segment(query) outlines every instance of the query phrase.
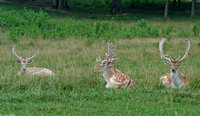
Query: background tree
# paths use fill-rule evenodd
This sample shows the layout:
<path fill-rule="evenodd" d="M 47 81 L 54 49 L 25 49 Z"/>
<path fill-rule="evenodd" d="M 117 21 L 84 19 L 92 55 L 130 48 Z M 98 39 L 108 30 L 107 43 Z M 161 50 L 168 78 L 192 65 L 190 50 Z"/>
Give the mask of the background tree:
<path fill-rule="evenodd" d="M 177 0 L 173 0 L 173 5 L 176 6 L 176 2 Z M 178 0 L 178 8 L 179 6 L 180 8 L 180 4 L 181 0 Z"/>
<path fill-rule="evenodd" d="M 169 3 L 169 0 L 166 0 L 165 8 L 164 17 L 167 18 L 168 16 Z"/>
<path fill-rule="evenodd" d="M 109 13 L 113 14 L 120 13 L 122 12 L 121 0 L 113 0 L 112 3 L 111 12 Z"/>
<path fill-rule="evenodd" d="M 196 0 L 192 0 L 192 6 L 191 13 L 191 17 L 195 17 L 195 12 Z"/>
<path fill-rule="evenodd" d="M 58 9 L 56 8 L 60 9 L 64 9 L 69 8 L 68 4 L 68 0 L 52 0 L 52 8 L 54 8 Z"/>

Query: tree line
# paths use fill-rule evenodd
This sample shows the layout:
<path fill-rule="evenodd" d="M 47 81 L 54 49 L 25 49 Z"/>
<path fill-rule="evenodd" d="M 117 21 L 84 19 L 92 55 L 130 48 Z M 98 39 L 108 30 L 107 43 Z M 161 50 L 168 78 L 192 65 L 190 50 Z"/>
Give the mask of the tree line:
<path fill-rule="evenodd" d="M 65 9 L 69 8 L 68 4 L 68 0 L 52 0 L 52 8 L 59 9 Z M 110 12 L 111 14 L 120 13 L 122 12 L 122 7 L 121 0 L 112 0 L 112 4 Z"/>

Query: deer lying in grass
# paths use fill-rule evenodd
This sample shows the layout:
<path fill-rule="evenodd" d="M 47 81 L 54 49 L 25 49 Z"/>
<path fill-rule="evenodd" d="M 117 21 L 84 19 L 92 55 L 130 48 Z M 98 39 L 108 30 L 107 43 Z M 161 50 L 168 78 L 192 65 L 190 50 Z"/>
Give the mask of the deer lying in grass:
<path fill-rule="evenodd" d="M 117 58 L 113 58 L 116 54 L 116 50 L 115 46 L 111 43 L 108 43 L 108 55 L 106 52 L 106 58 L 103 60 L 102 61 L 99 57 L 96 61 L 100 63 L 100 65 L 95 67 L 94 72 L 103 72 L 103 76 L 105 80 L 107 83 L 106 88 L 119 88 L 119 87 L 134 88 L 135 86 L 135 84 L 131 78 L 126 74 L 125 74 L 118 70 L 114 68 L 114 65 L 117 60 Z"/>
<path fill-rule="evenodd" d="M 160 54 L 162 59 L 167 60 L 163 62 L 165 63 L 163 64 L 167 64 L 165 65 L 170 66 L 170 73 L 166 73 L 161 76 L 160 80 L 162 84 L 168 87 L 177 88 L 179 89 L 183 87 L 188 85 L 189 83 L 189 82 L 185 75 L 179 72 L 178 67 L 182 60 L 184 60 L 188 55 L 190 48 L 190 41 L 186 39 L 187 44 L 187 48 L 185 54 L 181 59 L 180 56 L 175 60 L 174 60 L 171 58 L 165 57 L 168 55 L 164 55 L 163 52 L 163 46 L 166 40 L 164 37 L 160 42 L 159 44 Z"/>
<path fill-rule="evenodd" d="M 15 49 L 16 46 L 14 46 L 13 49 L 13 54 L 18 58 L 17 62 L 21 64 L 21 70 L 18 74 L 18 75 L 22 75 L 37 76 L 55 76 L 55 73 L 52 71 L 46 68 L 34 67 L 27 68 L 28 64 L 32 63 L 33 59 L 36 57 L 39 52 L 38 48 L 36 52 L 32 57 L 24 59 L 20 56 L 20 57 L 16 54 Z"/>

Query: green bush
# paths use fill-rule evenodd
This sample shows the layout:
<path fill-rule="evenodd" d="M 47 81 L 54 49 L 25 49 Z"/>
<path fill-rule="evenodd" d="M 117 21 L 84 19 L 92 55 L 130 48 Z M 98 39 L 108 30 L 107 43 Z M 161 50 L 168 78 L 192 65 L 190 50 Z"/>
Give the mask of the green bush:
<path fill-rule="evenodd" d="M 171 32 L 173 31 L 174 27 L 173 25 L 170 25 L 165 28 L 162 28 L 162 37 L 165 37 L 170 39 L 171 37 Z"/>
<path fill-rule="evenodd" d="M 179 34 L 178 32 L 179 37 L 188 37 L 189 35 L 189 33 L 185 31 L 185 30 L 180 27 L 179 28 Z"/>
<path fill-rule="evenodd" d="M 199 35 L 199 31 L 200 31 L 199 27 L 196 23 L 193 27 L 193 31 L 195 36 L 198 36 Z"/>
<path fill-rule="evenodd" d="M 162 37 L 171 38 L 171 35 L 174 30 L 174 26 L 170 25 L 165 27 L 163 26 L 149 25 L 148 21 L 143 19 L 139 20 L 134 24 L 130 26 L 124 26 L 113 21 L 109 21 L 99 20 L 96 21 L 86 20 L 83 21 L 74 16 L 66 20 L 58 22 L 55 20 L 51 20 L 47 13 L 41 10 L 37 11 L 29 10 L 25 8 L 22 12 L 12 11 L 3 11 L 0 15 L 0 27 L 2 27 L 2 30 L 9 30 L 10 40 L 17 42 L 20 37 L 25 36 L 33 38 L 38 38 L 39 36 L 45 39 L 55 39 L 78 38 L 88 38 L 85 43 L 92 43 L 96 40 L 114 41 L 115 39 L 124 38 L 130 39 L 135 37 L 140 38 L 153 38 Z M 180 28 L 178 34 L 179 37 L 188 37 L 189 33 L 184 30 Z M 193 30 L 195 36 L 198 36 L 199 31 L 199 27 L 196 25 L 194 25 Z"/>

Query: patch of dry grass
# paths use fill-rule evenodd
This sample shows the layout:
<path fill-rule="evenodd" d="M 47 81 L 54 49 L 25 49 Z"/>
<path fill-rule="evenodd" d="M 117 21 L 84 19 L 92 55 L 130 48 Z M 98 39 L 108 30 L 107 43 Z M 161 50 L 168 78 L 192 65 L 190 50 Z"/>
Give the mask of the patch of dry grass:
<path fill-rule="evenodd" d="M 15 46 L 17 46 L 16 50 L 18 54 L 24 57 L 29 57 L 33 55 L 36 48 L 40 49 L 39 55 L 35 58 L 34 62 L 30 66 L 46 67 L 53 70 L 59 77 L 68 78 L 72 77 L 78 79 L 85 77 L 89 79 L 92 76 L 99 80 L 100 75 L 91 72 L 96 64 L 95 59 L 98 57 L 104 58 L 107 51 L 107 45 L 105 42 L 101 42 L 97 41 L 93 45 L 89 46 L 85 45 L 83 40 L 79 40 L 71 39 L 58 41 L 46 40 L 37 40 L 33 40 L 21 41 Z M 157 84 L 157 83 L 161 74 L 165 72 L 169 72 L 169 68 L 163 64 L 159 54 L 158 45 L 159 39 L 133 39 L 131 40 L 120 40 L 115 43 L 117 47 L 117 57 L 119 58 L 119 62 L 116 63 L 117 68 L 130 75 L 131 75 L 136 82 L 137 86 L 144 85 L 142 86 L 147 86 L 151 85 L 150 80 Z M 13 78 L 16 72 L 20 70 L 20 64 L 14 61 L 16 60 L 12 53 L 12 49 L 13 44 L 7 45 L 0 45 L 1 53 L 1 60 L 0 58 L 1 66 L 1 73 L 4 77 Z M 186 60 L 182 62 L 180 67 L 180 71 L 187 75 L 190 80 L 194 80 L 198 78 L 194 75 L 198 75 L 198 67 L 200 63 L 198 59 L 199 59 L 199 47 L 196 40 L 192 40 L 191 44 L 191 48 L 189 56 Z M 174 59 L 180 55 L 182 56 L 185 51 L 186 45 L 182 38 L 175 40 L 167 40 L 164 52 L 170 55 Z"/>
<path fill-rule="evenodd" d="M 78 39 L 70 39 L 57 41 L 36 39 L 37 40 L 29 39 L 26 40 L 22 39 L 16 45 L 17 54 L 26 57 L 28 57 L 34 54 L 36 48 L 40 48 L 40 52 L 33 62 L 30 66 L 46 67 L 52 70 L 57 74 L 56 78 L 46 77 L 23 77 L 15 76 L 20 69 L 20 64 L 17 63 L 15 57 L 12 53 L 12 47 L 14 44 L 7 40 L 3 40 L 5 44 L 0 45 L 0 73 L 1 77 L 0 82 L 1 94 L 0 98 L 2 103 L 0 106 L 3 106 L 2 111 L 7 112 L 11 111 L 20 115 L 24 113 L 24 109 L 27 107 L 26 114 L 38 113 L 42 110 L 43 113 L 53 112 L 57 114 L 65 112 L 71 114 L 75 111 L 78 115 L 79 113 L 106 114 L 113 110 L 116 114 L 122 110 L 133 114 L 136 110 L 142 112 L 144 107 L 148 110 L 141 114 L 147 114 L 151 111 L 154 114 L 165 114 L 169 107 L 174 107 L 166 114 L 172 114 L 177 110 L 180 114 L 197 113 L 198 106 L 194 107 L 193 105 L 198 104 L 199 95 L 198 93 L 200 86 L 199 69 L 200 65 L 199 56 L 200 51 L 199 48 L 200 47 L 197 40 L 191 40 L 191 49 L 188 58 L 180 64 L 180 71 L 186 75 L 190 81 L 190 85 L 186 88 L 181 90 L 174 90 L 163 87 L 159 82 L 160 76 L 164 73 L 169 72 L 169 68 L 163 64 L 159 54 L 158 45 L 159 39 L 148 39 L 119 40 L 114 43 L 117 47 L 117 56 L 119 60 L 116 64 L 116 68 L 129 75 L 130 75 L 136 84 L 136 88 L 132 90 L 128 89 L 105 89 L 105 80 L 104 80 L 101 73 L 94 73 L 93 69 L 98 63 L 94 60 L 98 57 L 104 58 L 107 51 L 107 44 L 102 41 L 97 41 L 93 44 L 89 46 L 84 44 L 84 40 Z M 184 54 L 186 46 L 183 39 L 167 40 L 164 52 L 175 58 Z M 191 106 L 190 110 L 182 111 L 187 107 L 183 107 L 185 103 Z M 94 113 L 91 109 L 95 107 L 99 108 Z M 182 104 L 181 108 L 177 103 Z M 125 112 L 121 114 L 127 115 Z M 126 107 L 131 107 L 127 109 Z"/>

